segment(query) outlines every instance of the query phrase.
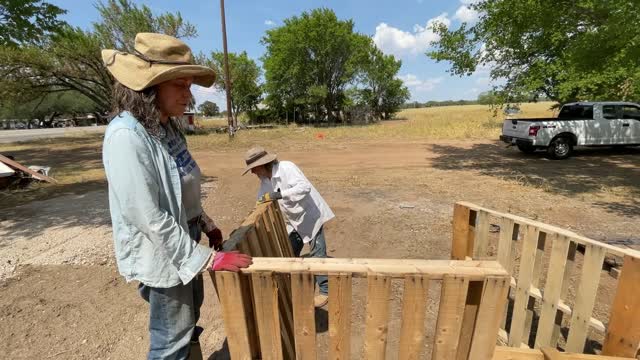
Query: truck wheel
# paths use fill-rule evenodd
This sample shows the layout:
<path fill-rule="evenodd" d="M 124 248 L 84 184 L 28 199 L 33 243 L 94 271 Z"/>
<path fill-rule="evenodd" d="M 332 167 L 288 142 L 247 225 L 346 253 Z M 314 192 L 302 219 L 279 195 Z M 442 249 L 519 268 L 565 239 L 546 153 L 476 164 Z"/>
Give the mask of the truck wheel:
<path fill-rule="evenodd" d="M 558 159 L 556 160 L 564 159 L 568 158 L 571 154 L 573 150 L 573 146 L 570 139 L 565 137 L 559 137 L 552 141 L 547 149 L 549 156 L 553 159 Z"/>
<path fill-rule="evenodd" d="M 531 154 L 535 152 L 536 150 L 535 146 L 522 144 L 517 144 L 517 148 L 522 152 L 527 154 Z"/>

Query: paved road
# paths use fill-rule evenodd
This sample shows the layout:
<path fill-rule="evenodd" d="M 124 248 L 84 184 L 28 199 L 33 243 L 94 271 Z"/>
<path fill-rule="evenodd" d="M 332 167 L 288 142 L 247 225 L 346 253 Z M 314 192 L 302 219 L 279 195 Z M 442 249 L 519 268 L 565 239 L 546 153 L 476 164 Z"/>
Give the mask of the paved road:
<path fill-rule="evenodd" d="M 92 126 L 88 127 L 79 127 L 57 128 L 36 129 L 22 130 L 0 130 L 0 143 L 8 143 L 22 141 L 27 141 L 37 139 L 59 137 L 70 135 L 86 133 L 104 133 L 106 126 Z"/>

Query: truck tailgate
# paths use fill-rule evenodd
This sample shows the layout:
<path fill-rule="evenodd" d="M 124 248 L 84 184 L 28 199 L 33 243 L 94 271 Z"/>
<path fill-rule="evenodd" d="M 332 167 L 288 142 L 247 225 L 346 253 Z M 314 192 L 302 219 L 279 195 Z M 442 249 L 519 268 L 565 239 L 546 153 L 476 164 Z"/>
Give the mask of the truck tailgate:
<path fill-rule="evenodd" d="M 532 123 L 531 121 L 525 121 L 514 119 L 513 120 L 509 119 L 504 121 L 503 125 L 502 134 L 506 136 L 518 138 L 529 138 L 529 128 Z"/>

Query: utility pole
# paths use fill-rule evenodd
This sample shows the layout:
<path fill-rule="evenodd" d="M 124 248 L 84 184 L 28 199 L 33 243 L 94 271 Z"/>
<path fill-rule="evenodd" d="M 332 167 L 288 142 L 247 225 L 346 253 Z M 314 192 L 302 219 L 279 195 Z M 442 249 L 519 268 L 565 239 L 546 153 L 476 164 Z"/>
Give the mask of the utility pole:
<path fill-rule="evenodd" d="M 236 127 L 233 118 L 231 102 L 231 83 L 228 59 L 227 43 L 226 28 L 225 15 L 224 0 L 220 0 L 221 16 L 222 31 L 223 41 L 224 65 L 225 87 L 226 94 L 227 112 L 227 117 L 229 129 L 229 136 L 233 138 L 235 131 Z"/>

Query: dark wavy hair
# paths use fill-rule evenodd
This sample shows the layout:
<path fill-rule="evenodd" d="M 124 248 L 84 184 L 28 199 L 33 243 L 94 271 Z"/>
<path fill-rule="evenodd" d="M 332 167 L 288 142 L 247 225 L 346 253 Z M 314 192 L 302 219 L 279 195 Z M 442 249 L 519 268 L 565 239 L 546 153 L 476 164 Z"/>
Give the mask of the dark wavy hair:
<path fill-rule="evenodd" d="M 110 115 L 110 119 L 114 118 L 124 111 L 130 112 L 143 126 L 149 134 L 155 137 L 159 137 L 162 131 L 160 119 L 161 117 L 160 111 L 157 105 L 157 87 L 153 86 L 141 91 L 136 91 L 129 88 L 116 81 L 113 86 L 112 103 L 112 110 Z M 170 124 L 178 131 L 183 132 L 183 125 L 174 118 L 170 118 Z"/>

